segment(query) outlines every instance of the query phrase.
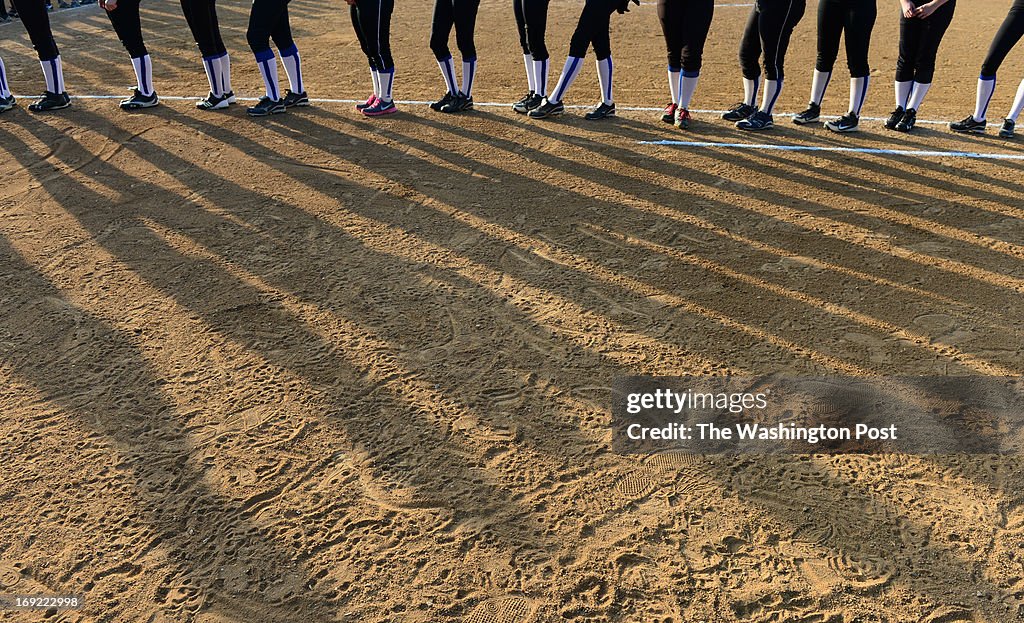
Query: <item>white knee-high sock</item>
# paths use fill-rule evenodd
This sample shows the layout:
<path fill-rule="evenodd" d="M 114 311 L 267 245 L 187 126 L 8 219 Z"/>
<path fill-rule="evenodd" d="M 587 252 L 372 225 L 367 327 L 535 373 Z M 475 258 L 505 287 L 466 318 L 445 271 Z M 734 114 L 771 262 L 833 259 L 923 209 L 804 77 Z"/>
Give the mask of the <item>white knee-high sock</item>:
<path fill-rule="evenodd" d="M 744 103 L 750 106 L 755 106 L 761 81 L 761 77 L 759 76 L 754 79 L 743 78 L 744 96 Z"/>
<path fill-rule="evenodd" d="M 815 69 L 813 73 L 810 100 L 811 103 L 816 104 L 820 106 L 828 87 L 832 74 L 831 72 L 822 72 Z"/>
<path fill-rule="evenodd" d="M 931 85 L 930 83 L 915 83 L 913 91 L 908 101 L 907 109 L 919 110 L 920 107 Z"/>
<path fill-rule="evenodd" d="M 459 91 L 455 70 L 455 66 L 452 57 L 450 56 L 444 60 L 438 60 L 437 62 L 442 74 L 446 87 L 451 95 L 457 95 Z"/>
<path fill-rule="evenodd" d="M 9 98 L 12 94 L 10 89 L 5 67 L 1 58 L 0 61 L 0 97 Z"/>
<path fill-rule="evenodd" d="M 277 58 L 273 51 L 268 49 L 266 51 L 255 53 L 255 57 L 260 70 L 261 75 L 265 84 L 266 96 L 274 101 L 278 101 L 282 98 L 279 91 Z"/>
<path fill-rule="evenodd" d="M 553 103 L 560 103 L 568 90 L 577 77 L 582 67 L 583 58 L 569 56 L 566 60 L 562 73 L 552 93 L 547 99 Z"/>
<path fill-rule="evenodd" d="M 279 50 L 281 57 L 281 62 L 285 69 L 289 82 L 289 89 L 294 93 L 299 94 L 305 92 L 301 70 L 301 61 L 297 46 L 293 45 L 283 50 Z"/>
<path fill-rule="evenodd" d="M 65 91 L 61 57 L 59 55 L 52 59 L 40 62 L 43 72 L 47 91 L 59 94 Z"/>
<path fill-rule="evenodd" d="M 761 111 L 771 115 L 783 85 L 783 81 L 779 80 L 765 80 L 765 84 L 761 107 Z"/>
<path fill-rule="evenodd" d="M 996 76 L 979 76 L 976 95 L 976 108 L 972 116 L 975 121 L 982 121 L 986 120 L 987 110 L 996 86 Z"/>
<path fill-rule="evenodd" d="M 865 100 L 869 84 L 869 76 L 863 76 L 865 77 L 851 78 L 850 83 L 850 96 L 849 103 L 850 105 L 849 112 L 851 112 L 859 117 Z"/>
<path fill-rule="evenodd" d="M 533 92 L 545 98 L 548 94 L 549 66 L 549 58 L 542 61 L 532 61 L 534 81 L 531 88 Z"/>
<path fill-rule="evenodd" d="M 226 94 L 232 92 L 231 77 L 231 68 L 230 57 L 228 53 L 225 53 L 216 59 L 219 79 L 220 79 L 221 93 Z"/>
<path fill-rule="evenodd" d="M 599 82 L 602 94 L 602 102 L 606 105 L 611 105 L 613 102 L 613 75 L 614 69 L 611 55 L 608 58 L 597 61 L 597 65 L 599 77 Z"/>
<path fill-rule="evenodd" d="M 1024 106 L 1024 81 L 1023 79 L 1019 86 L 1009 114 L 1007 118 L 1015 122 L 1016 122 Z M 0 67 L 2 67 L 1 63 Z"/>
<path fill-rule="evenodd" d="M 148 97 L 154 93 L 152 82 L 152 67 L 150 55 L 147 54 L 140 57 L 131 59 L 133 67 L 137 80 L 137 87 L 141 94 Z"/>
<path fill-rule="evenodd" d="M 216 97 L 221 97 L 224 93 L 220 75 L 221 65 L 217 57 L 203 57 L 203 63 L 210 88 L 210 92 Z"/>
<path fill-rule="evenodd" d="M 531 93 L 537 93 L 536 79 L 534 67 L 534 60 L 532 54 L 524 54 L 523 59 L 528 81 L 528 88 Z"/>
<path fill-rule="evenodd" d="M 386 103 L 390 103 L 393 99 L 393 86 L 395 73 L 395 69 L 393 67 L 387 70 L 383 70 L 379 72 L 381 93 L 379 97 Z"/>
<path fill-rule="evenodd" d="M 462 76 L 462 84 L 461 93 L 467 97 L 471 97 L 477 68 L 477 61 L 475 57 L 471 59 L 463 59 L 462 66 L 463 73 Z"/>
<path fill-rule="evenodd" d="M 699 72 L 693 72 L 683 71 L 681 75 L 679 86 L 679 98 L 677 102 L 678 107 L 688 109 L 698 83 L 699 77 Z"/>
<path fill-rule="evenodd" d="M 895 99 L 897 107 L 907 109 L 908 105 L 914 86 L 914 81 L 896 81 L 894 84 Z"/>
<path fill-rule="evenodd" d="M 370 68 L 371 75 L 373 91 L 373 95 L 379 98 L 381 93 L 380 78 L 380 74 L 378 70 L 374 68 Z"/>
<path fill-rule="evenodd" d="M 681 68 L 668 66 L 668 78 L 671 98 L 671 102 L 677 104 L 679 100 L 679 92 L 681 72 Z"/>

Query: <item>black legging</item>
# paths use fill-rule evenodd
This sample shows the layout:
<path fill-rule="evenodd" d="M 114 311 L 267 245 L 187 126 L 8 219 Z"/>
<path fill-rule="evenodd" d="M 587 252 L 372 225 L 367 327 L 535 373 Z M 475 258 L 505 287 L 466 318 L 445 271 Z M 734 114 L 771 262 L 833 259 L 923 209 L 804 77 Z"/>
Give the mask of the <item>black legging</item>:
<path fill-rule="evenodd" d="M 704 48 L 714 13 L 714 0 L 658 0 L 657 9 L 667 48 L 669 67 L 687 72 L 700 72 Z"/>
<path fill-rule="evenodd" d="M 183 13 L 203 57 L 218 57 L 228 53 L 221 36 L 215 5 L 216 0 L 180 0 Z"/>
<path fill-rule="evenodd" d="M 474 36 L 476 21 L 480 0 L 435 0 L 435 4 L 430 39 L 430 47 L 436 58 L 442 61 L 452 57 L 448 44 L 449 37 L 453 26 L 456 32 L 456 44 L 464 61 L 476 59 L 476 50 Z"/>
<path fill-rule="evenodd" d="M 933 79 L 937 54 L 940 43 L 954 15 L 956 0 L 951 0 L 934 11 L 927 19 L 907 18 L 901 15 L 899 52 L 895 81 L 900 82 L 913 81 L 922 84 L 930 84 Z M 914 0 L 916 6 L 925 3 L 929 0 Z"/>
<path fill-rule="evenodd" d="M 848 65 L 852 79 L 868 76 L 870 72 L 868 57 L 871 36 L 877 13 L 876 0 L 820 0 L 818 8 L 817 62 L 815 67 L 818 71 L 827 73 L 832 71 L 838 55 L 841 37 L 844 38 Z"/>
<path fill-rule="evenodd" d="M 620 4 L 619 0 L 586 0 L 576 28 L 570 42 L 569 56 L 580 58 L 585 57 L 588 47 L 593 46 L 597 61 L 603 60 L 611 56 L 610 35 L 610 17 Z"/>
<path fill-rule="evenodd" d="M 131 58 L 139 58 L 149 54 L 144 43 L 140 17 L 140 0 L 118 0 L 117 6 L 114 10 L 106 12 L 115 32 Z"/>
<path fill-rule="evenodd" d="M 275 45 L 282 51 L 289 50 L 294 47 L 288 11 L 289 0 L 253 0 L 246 36 L 249 46 L 254 53 L 264 52 L 270 50 L 270 40 L 273 39 Z"/>
<path fill-rule="evenodd" d="M 390 45 L 390 24 L 394 6 L 394 0 L 357 0 L 356 4 L 352 5 L 350 11 L 351 19 L 360 45 L 372 68 L 381 71 L 391 70 L 394 66 Z"/>
<path fill-rule="evenodd" d="M 988 78 L 995 77 L 1002 63 L 1010 51 L 1024 35 L 1024 0 L 1015 0 L 993 41 L 981 68 L 981 76 Z"/>
<path fill-rule="evenodd" d="M 543 61 L 549 59 L 549 54 L 545 41 L 545 37 L 549 0 L 513 0 L 513 5 L 521 46 L 524 54 L 530 54 L 535 61 Z"/>
<path fill-rule="evenodd" d="M 52 35 L 45 0 L 14 0 L 13 6 L 17 10 L 40 61 L 50 61 L 59 56 L 59 51 Z"/>
<path fill-rule="evenodd" d="M 748 79 L 756 79 L 761 76 L 760 58 L 763 51 L 764 59 L 764 72 L 767 80 L 783 80 L 785 57 L 793 30 L 802 18 L 806 7 L 806 0 L 756 0 L 741 40 L 739 56 L 743 76 Z"/>

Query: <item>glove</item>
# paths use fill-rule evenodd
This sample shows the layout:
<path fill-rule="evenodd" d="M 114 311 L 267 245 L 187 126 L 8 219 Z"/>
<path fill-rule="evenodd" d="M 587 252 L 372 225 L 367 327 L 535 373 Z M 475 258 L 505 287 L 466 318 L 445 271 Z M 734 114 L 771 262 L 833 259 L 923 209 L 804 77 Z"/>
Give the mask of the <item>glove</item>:
<path fill-rule="evenodd" d="M 617 9 L 616 9 L 619 14 L 623 14 L 630 11 L 629 7 L 630 1 L 638 6 L 640 5 L 640 0 L 620 0 Z"/>

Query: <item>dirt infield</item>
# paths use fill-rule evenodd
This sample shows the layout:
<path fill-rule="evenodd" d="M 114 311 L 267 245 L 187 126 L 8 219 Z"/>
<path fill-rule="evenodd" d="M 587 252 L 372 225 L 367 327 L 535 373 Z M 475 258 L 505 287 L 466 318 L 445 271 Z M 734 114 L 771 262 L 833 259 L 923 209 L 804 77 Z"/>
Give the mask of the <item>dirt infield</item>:
<path fill-rule="evenodd" d="M 807 373 L 1020 375 L 1024 369 L 1024 162 L 872 153 L 790 152 L 640 144 L 665 139 L 1024 155 L 1021 145 L 989 137 L 959 137 L 934 124 L 899 137 L 873 123 L 858 135 L 839 137 L 780 121 L 773 133 L 750 137 L 705 113 L 687 135 L 660 123 L 657 112 L 625 111 L 609 123 L 588 123 L 575 113 L 554 122 L 528 122 L 504 107 L 486 107 L 456 118 L 408 104 L 393 118 L 370 121 L 344 104 L 325 104 L 256 122 L 239 110 L 205 115 L 179 99 L 144 114 L 124 114 L 109 100 L 80 99 L 60 115 L 33 117 L 23 108 L 42 81 L 18 23 L 0 26 L 0 50 L 22 107 L 0 118 L 0 465 L 0 593 L 81 594 L 87 605 L 47 621 L 198 622 L 498 622 L 1005 623 L 1024 619 L 1024 466 L 1019 459 L 992 457 L 629 458 L 610 452 L 609 385 L 618 375 Z M 291 7 L 311 97 L 365 98 L 369 76 L 340 2 L 293 1 Z M 981 56 L 1009 3 L 972 0 L 958 8 L 921 118 L 953 120 L 969 113 Z M 133 82 L 130 65 L 100 10 L 94 6 L 53 14 L 71 94 L 118 95 Z M 622 106 L 655 107 L 665 103 L 664 55 L 654 9 L 648 5 L 613 19 L 617 99 Z M 162 95 L 202 95 L 206 82 L 176 2 L 142 4 L 158 90 Z M 509 3 L 482 1 L 477 101 L 512 102 L 525 88 Z M 424 100 L 441 94 L 441 78 L 426 45 L 431 2 L 400 0 L 394 25 L 398 99 Z M 721 109 L 738 98 L 737 41 L 748 7 L 719 7 L 694 108 Z M 897 11 L 883 0 L 872 53 L 874 82 L 865 115 L 888 113 L 897 39 Z M 806 99 L 814 50 L 813 2 L 794 37 L 780 109 L 798 111 Z M 240 95 L 258 95 L 261 83 L 244 43 L 247 4 L 223 2 L 220 11 Z M 553 74 L 561 67 L 579 2 L 553 0 L 549 27 Z M 1019 49 L 1005 63 L 991 118 L 1008 109 L 1024 57 Z M 590 59 L 567 104 L 596 102 L 596 72 Z M 823 108 L 843 113 L 848 87 L 838 72 Z M 3 613 L 3 620 L 39 621 L 43 614 Z"/>

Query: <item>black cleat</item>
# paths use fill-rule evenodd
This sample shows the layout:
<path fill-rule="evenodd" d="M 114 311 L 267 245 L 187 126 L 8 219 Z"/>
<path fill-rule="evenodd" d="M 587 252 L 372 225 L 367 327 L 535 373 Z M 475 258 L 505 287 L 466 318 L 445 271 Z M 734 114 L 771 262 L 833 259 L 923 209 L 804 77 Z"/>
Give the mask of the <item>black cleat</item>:
<path fill-rule="evenodd" d="M 231 103 L 231 101 L 234 97 L 233 93 L 217 96 L 210 92 L 206 98 L 199 100 L 196 104 L 196 108 L 202 110 L 209 111 L 227 109 Z"/>
<path fill-rule="evenodd" d="M 978 121 L 973 118 L 973 114 L 958 122 L 950 123 L 950 130 L 959 133 L 969 133 L 982 134 L 986 132 L 987 122 L 984 120 Z"/>
<path fill-rule="evenodd" d="M 512 107 L 514 111 L 520 114 L 524 114 L 528 113 L 531 109 L 527 107 L 527 103 L 536 96 L 536 92 L 530 91 L 518 101 L 513 104 Z"/>
<path fill-rule="evenodd" d="M 900 132 L 910 132 L 915 127 L 916 123 L 917 111 L 914 109 L 907 109 L 899 122 L 894 129 Z"/>
<path fill-rule="evenodd" d="M 735 122 L 746 119 L 758 111 L 758 110 L 755 106 L 740 102 L 736 104 L 729 110 L 722 115 L 722 119 Z"/>
<path fill-rule="evenodd" d="M 542 104 L 528 113 L 529 117 L 533 119 L 543 119 L 562 115 L 565 111 L 563 102 L 553 103 L 546 99 Z"/>
<path fill-rule="evenodd" d="M 591 121 L 604 119 L 616 116 L 615 104 L 606 104 L 602 102 L 597 108 L 585 115 L 585 119 Z"/>
<path fill-rule="evenodd" d="M 6 112 L 12 109 L 16 106 L 16 102 L 15 98 L 13 94 L 5 98 L 0 97 L 0 113 Z"/>
<path fill-rule="evenodd" d="M 310 101 L 305 91 L 299 93 L 295 93 L 290 90 L 286 90 L 286 93 L 282 101 L 286 108 L 301 107 L 310 107 Z"/>
<path fill-rule="evenodd" d="M 736 128 L 748 131 L 763 131 L 768 130 L 774 127 L 774 123 L 772 115 L 759 110 L 757 110 L 746 119 L 742 119 L 736 122 Z"/>
<path fill-rule="evenodd" d="M 120 102 L 119 105 L 122 110 L 131 111 L 154 107 L 159 104 L 159 99 L 155 91 L 151 95 L 147 96 L 143 95 L 138 89 L 135 89 L 132 96 Z"/>
<path fill-rule="evenodd" d="M 793 118 L 793 123 L 800 125 L 806 125 L 818 122 L 820 118 L 820 105 L 811 102 L 805 110 L 797 114 Z"/>
<path fill-rule="evenodd" d="M 273 100 L 264 95 L 255 106 L 246 109 L 248 116 L 261 117 L 270 115 L 283 113 L 287 110 L 283 100 Z"/>
<path fill-rule="evenodd" d="M 833 132 L 840 133 L 851 133 L 859 131 L 859 116 L 851 112 L 839 118 L 825 123 L 825 128 Z"/>
<path fill-rule="evenodd" d="M 428 106 L 433 110 L 439 112 L 453 100 L 456 96 L 450 92 L 446 92 L 442 98 L 432 103 Z"/>
<path fill-rule="evenodd" d="M 472 97 L 467 97 L 460 93 L 453 98 L 449 103 L 442 107 L 441 112 L 448 113 L 456 113 L 469 111 L 473 109 L 473 102 Z"/>
<path fill-rule="evenodd" d="M 1004 119 L 1003 123 L 999 131 L 999 136 L 1003 138 L 1011 139 L 1015 137 L 1015 122 L 1010 119 Z"/>
<path fill-rule="evenodd" d="M 884 123 L 884 127 L 890 130 L 896 130 L 897 126 L 903 118 L 906 111 L 902 106 L 898 106 L 890 115 Z"/>
<path fill-rule="evenodd" d="M 46 91 L 37 102 L 29 105 L 28 109 L 32 112 L 48 112 L 68 108 L 71 104 L 71 100 L 68 94 L 65 92 L 59 94 Z"/>

